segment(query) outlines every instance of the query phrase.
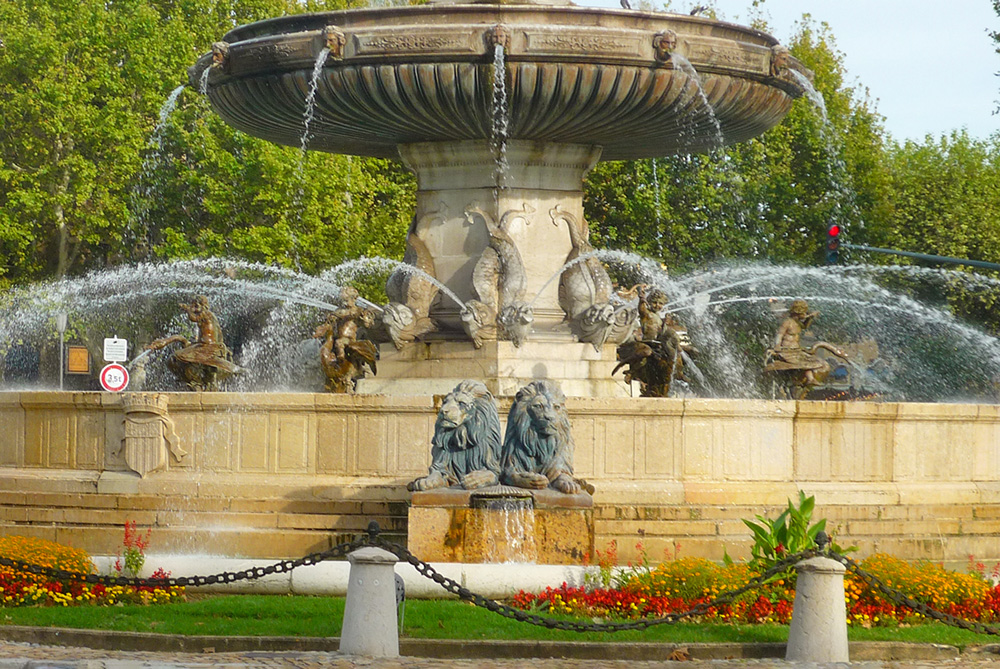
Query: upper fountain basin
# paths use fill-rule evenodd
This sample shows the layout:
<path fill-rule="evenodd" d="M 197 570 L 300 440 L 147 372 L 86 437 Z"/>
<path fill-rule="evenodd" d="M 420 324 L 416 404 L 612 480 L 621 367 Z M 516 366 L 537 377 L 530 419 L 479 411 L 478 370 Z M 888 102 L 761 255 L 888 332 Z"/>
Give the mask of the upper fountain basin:
<path fill-rule="evenodd" d="M 324 47 L 331 50 L 318 82 L 308 147 L 329 152 L 380 157 L 397 157 L 399 144 L 490 138 L 493 125 L 493 81 L 495 44 L 503 45 L 509 138 L 601 146 L 603 159 L 634 159 L 705 150 L 755 137 L 778 123 L 803 91 L 799 74 L 811 75 L 773 37 L 753 29 L 694 16 L 568 6 L 475 4 L 436 4 L 294 15 L 258 22 L 231 31 L 190 69 L 193 83 L 211 66 L 206 89 L 213 107 L 229 124 L 248 133 L 285 145 L 301 145 L 304 108 L 315 63 Z"/>

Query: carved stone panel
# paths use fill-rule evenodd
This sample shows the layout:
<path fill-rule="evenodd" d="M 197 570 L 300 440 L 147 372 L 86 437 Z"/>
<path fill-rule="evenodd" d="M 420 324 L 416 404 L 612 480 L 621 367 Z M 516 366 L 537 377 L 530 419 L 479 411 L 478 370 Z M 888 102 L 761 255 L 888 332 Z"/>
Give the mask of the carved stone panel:
<path fill-rule="evenodd" d="M 482 39 L 474 40 L 467 28 L 465 30 L 443 29 L 414 31 L 409 33 L 389 32 L 356 33 L 352 35 L 355 57 L 409 54 L 432 54 L 438 56 L 445 54 L 483 53 L 485 47 Z"/>
<path fill-rule="evenodd" d="M 748 45 L 701 37 L 688 37 L 687 42 L 686 56 L 696 68 L 709 67 L 754 73 L 762 75 L 769 75 L 771 68 L 771 54 L 769 49 Z"/>
<path fill-rule="evenodd" d="M 271 67 L 274 63 L 299 61 L 305 64 L 314 62 L 317 56 L 313 36 L 302 35 L 242 44 L 237 47 L 231 47 L 225 59 L 226 73 L 232 76 L 248 74 Z"/>
<path fill-rule="evenodd" d="M 529 54 L 574 54 L 585 58 L 589 54 L 600 54 L 604 58 L 613 57 L 638 58 L 643 56 L 647 50 L 641 35 L 621 32 L 612 32 L 604 31 L 596 32 L 583 29 L 575 30 L 524 30 L 525 52 Z"/>

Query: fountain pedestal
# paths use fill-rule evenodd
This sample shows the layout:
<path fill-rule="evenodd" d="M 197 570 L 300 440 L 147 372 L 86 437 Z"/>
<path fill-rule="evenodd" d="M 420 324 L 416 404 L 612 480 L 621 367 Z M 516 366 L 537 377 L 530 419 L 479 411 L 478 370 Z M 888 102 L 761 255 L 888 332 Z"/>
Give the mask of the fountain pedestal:
<path fill-rule="evenodd" d="M 566 495 L 550 489 L 531 491 L 500 486 L 472 491 L 449 488 L 413 493 L 408 519 L 407 548 L 423 561 L 474 563 L 529 562 L 547 564 L 579 564 L 594 551 L 593 499 L 588 493 Z"/>
<path fill-rule="evenodd" d="M 623 380 L 610 377 L 616 361 L 614 344 L 596 347 L 576 341 L 559 300 L 560 272 L 574 252 L 573 240 L 587 237 L 582 200 L 582 179 L 598 160 L 602 150 L 590 145 L 514 140 L 507 142 L 502 154 L 488 140 L 402 144 L 399 155 L 418 177 L 417 208 L 410 240 L 411 249 L 416 241 L 427 256 L 418 264 L 428 268 L 463 303 L 487 298 L 477 290 L 477 272 L 485 252 L 501 246 L 513 256 L 502 260 L 507 276 L 491 289 L 502 294 L 505 280 L 521 286 L 517 301 L 530 306 L 533 317 L 528 337 L 519 347 L 492 332 L 484 335 L 481 348 L 474 348 L 462 326 L 461 306 L 443 290 L 431 304 L 429 313 L 438 330 L 398 351 L 390 345 L 382 345 L 378 376 L 360 381 L 357 391 L 366 394 L 447 394 L 462 378 L 482 379 L 494 395 L 508 395 L 535 379 L 557 380 L 567 396 L 628 397 L 631 389 Z M 496 227 L 491 241 L 490 225 Z"/>
<path fill-rule="evenodd" d="M 568 332 L 561 336 L 549 335 L 543 340 L 528 340 L 519 349 L 508 341 L 488 341 L 479 349 L 475 349 L 466 341 L 430 341 L 413 343 L 400 350 L 387 343 L 381 345 L 378 375 L 360 380 L 356 389 L 359 394 L 420 395 L 448 394 L 461 380 L 471 378 L 483 381 L 492 394 L 498 397 L 514 395 L 518 389 L 536 379 L 556 380 L 567 397 L 628 397 L 633 395 L 631 386 L 623 380 L 620 373 L 614 378 L 610 374 L 616 364 L 615 347 L 608 343 L 596 351 L 592 344 L 576 342 Z"/>
<path fill-rule="evenodd" d="M 488 140 L 436 142 L 400 145 L 401 158 L 417 177 L 416 233 L 433 259 L 435 276 L 464 302 L 484 298 L 474 290 L 474 273 L 479 259 L 490 244 L 485 216 L 491 217 L 515 250 L 524 269 L 524 291 L 521 299 L 531 304 L 534 315 L 532 338 L 552 332 L 569 332 L 558 299 L 558 274 L 573 248 L 566 217 L 583 224 L 582 179 L 602 154 L 599 147 L 538 141 L 507 141 L 502 157 Z M 455 333 L 465 340 L 459 314 L 461 306 L 442 294 L 430 310 L 441 331 Z"/>

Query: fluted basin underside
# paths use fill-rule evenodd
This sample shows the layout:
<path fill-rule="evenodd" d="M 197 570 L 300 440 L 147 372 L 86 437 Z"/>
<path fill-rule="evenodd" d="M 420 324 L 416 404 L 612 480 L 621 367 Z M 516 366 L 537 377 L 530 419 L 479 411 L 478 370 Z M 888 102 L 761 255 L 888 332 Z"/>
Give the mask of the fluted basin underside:
<path fill-rule="evenodd" d="M 504 46 L 509 138 L 602 146 L 604 159 L 628 159 L 707 149 L 752 138 L 779 122 L 801 90 L 788 69 L 802 69 L 771 37 L 754 30 L 693 17 L 572 7 L 440 5 L 313 14 L 272 20 L 237 29 L 226 36 L 225 55 L 209 74 L 208 96 L 218 113 L 234 127 L 278 143 L 299 146 L 302 137 L 304 103 L 317 56 L 325 46 L 332 50 L 319 78 L 309 148 L 347 154 L 396 157 L 398 144 L 489 138 L 493 122 L 494 44 Z M 208 54 L 192 70 L 193 79 L 212 61 Z"/>

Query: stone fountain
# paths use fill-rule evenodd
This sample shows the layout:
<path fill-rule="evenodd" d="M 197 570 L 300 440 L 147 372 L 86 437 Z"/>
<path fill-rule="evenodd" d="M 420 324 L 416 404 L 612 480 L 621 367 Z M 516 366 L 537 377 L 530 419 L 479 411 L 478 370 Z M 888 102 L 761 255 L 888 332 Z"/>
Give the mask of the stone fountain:
<path fill-rule="evenodd" d="M 635 306 L 618 298 L 606 269 L 592 253 L 582 200 L 583 178 L 599 159 L 634 159 L 710 149 L 756 136 L 779 122 L 803 89 L 789 70 L 803 68 L 770 37 L 756 31 L 689 16 L 585 9 L 568 4 L 445 3 L 397 8 L 352 10 L 272 19 L 231 31 L 189 72 L 227 123 L 251 134 L 293 147 L 303 142 L 303 96 L 309 94 L 309 148 L 363 156 L 401 158 L 418 178 L 417 206 L 407 237 L 406 261 L 419 272 L 399 270 L 389 277 L 382 325 L 392 343 L 382 345 L 379 379 L 361 381 L 359 391 L 373 393 L 447 392 L 464 378 L 481 379 L 494 394 L 508 395 L 537 378 L 558 382 L 569 395 L 600 397 L 628 394 L 630 387 L 612 379 L 616 346 L 633 333 L 638 314 Z M 460 535 L 466 557 L 483 543 L 471 520 L 492 511 L 453 507 L 437 495 L 414 492 L 409 520 L 410 544 L 440 560 L 452 534 Z M 539 513 L 578 527 L 548 561 L 577 561 L 594 549 L 589 493 L 567 510 Z M 517 499 L 506 494 L 501 508 Z"/>
<path fill-rule="evenodd" d="M 558 381 L 565 393 L 575 447 L 572 471 L 594 484 L 593 506 L 562 513 L 563 497 L 514 500 L 541 528 L 572 523 L 587 540 L 551 557 L 535 545 L 540 560 L 577 562 L 580 554 L 618 540 L 621 560 L 637 558 L 631 546 L 639 535 L 654 559 L 663 551 L 717 559 L 748 554 L 744 518 L 784 505 L 801 489 L 815 495 L 842 545 L 962 564 L 970 553 L 986 561 L 1000 559 L 995 538 L 1000 509 L 1000 408 L 989 403 L 847 403 L 767 400 L 746 392 L 716 392 L 712 398 L 626 398 L 623 382 L 611 380 L 615 346 L 632 316 L 591 251 L 581 203 L 581 179 L 597 161 L 703 150 L 756 136 L 781 120 L 809 74 L 771 38 L 757 31 L 698 17 L 557 5 L 470 3 L 355 10 L 285 17 L 235 29 L 196 63 L 189 76 L 204 86 L 215 110 L 236 128 L 283 144 L 301 146 L 305 101 L 318 71 L 309 148 L 368 156 L 399 157 L 416 172 L 419 191 L 405 255 L 412 270 L 395 273 L 388 282 L 378 377 L 358 382 L 370 394 L 147 392 L 125 393 L 14 391 L 0 393 L 0 532 L 32 534 L 112 555 L 120 545 L 120 528 L 127 519 L 155 528 L 153 551 L 267 559 L 295 557 L 356 535 L 374 518 L 397 540 L 406 534 L 412 496 L 405 482 L 429 475 L 437 400 L 464 378 L 482 380 L 507 415 L 515 390 L 538 378 Z M 954 334 L 922 326 L 942 318 L 865 287 L 845 270 L 834 283 L 820 269 L 796 268 L 813 282 L 801 296 L 834 285 L 840 302 L 879 300 L 887 313 L 903 312 L 898 339 L 920 336 L 954 345 Z M 753 299 L 782 294 L 787 277 L 769 266 L 701 276 L 723 282 L 713 303 L 744 303 L 726 289 L 774 280 Z M 434 513 L 446 538 L 456 517 L 483 524 L 511 495 L 488 490 L 461 496 L 463 512 Z M 239 288 L 225 260 L 212 277 L 169 297 L 170 306 L 201 291 Z M 497 552 L 494 544 L 454 542 L 448 560 Z M 1000 370 L 993 339 L 980 346 L 970 365 Z M 666 281 L 661 285 L 676 308 L 697 308 L 697 298 Z M 284 300 L 290 294 L 284 274 L 267 285 L 262 297 Z M 738 323 L 739 332 L 772 332 L 778 321 L 758 318 L 760 328 Z M 122 293 L 124 277 L 111 273 L 94 282 Z M 177 290 L 173 267 L 147 269 Z M 81 289 L 83 310 L 110 307 Z M 738 370 L 721 376 L 739 391 L 748 375 Z M 250 301 L 241 293 L 216 302 L 222 310 Z M 241 358 L 248 379 L 267 377 Z M 727 353 L 714 346 L 704 356 L 722 359 Z"/>
<path fill-rule="evenodd" d="M 280 144 L 300 146 L 303 133 L 303 98 L 314 89 L 308 147 L 329 152 L 401 159 L 418 177 L 417 205 L 407 240 L 407 262 L 427 274 L 398 272 L 388 281 L 384 326 L 396 346 L 383 345 L 378 379 L 361 382 L 359 392 L 447 392 L 462 378 L 482 378 L 493 393 L 507 396 L 536 377 L 559 380 L 569 396 L 628 395 L 628 386 L 611 380 L 615 345 L 630 333 L 635 311 L 616 297 L 604 267 L 592 256 L 582 204 L 582 178 L 600 160 L 636 159 L 707 150 L 754 137 L 778 123 L 803 91 L 805 69 L 770 36 L 755 30 L 693 16 L 584 8 L 567 3 L 439 3 L 417 6 L 353 10 L 282 17 L 234 29 L 191 69 L 190 78 L 205 90 L 215 110 L 233 127 Z M 425 275 L 438 279 L 448 290 L 441 292 Z"/>

